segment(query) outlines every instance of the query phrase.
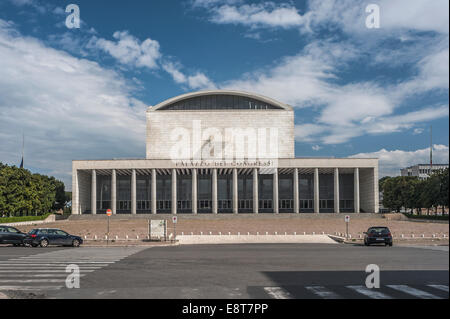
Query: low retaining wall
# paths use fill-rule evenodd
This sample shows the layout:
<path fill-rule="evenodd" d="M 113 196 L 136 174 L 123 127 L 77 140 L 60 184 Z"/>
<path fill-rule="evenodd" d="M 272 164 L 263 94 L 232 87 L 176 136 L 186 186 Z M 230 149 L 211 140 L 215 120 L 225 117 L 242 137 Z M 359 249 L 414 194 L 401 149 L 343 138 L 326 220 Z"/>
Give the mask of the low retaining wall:
<path fill-rule="evenodd" d="M 255 243 L 309 243 L 332 244 L 336 244 L 336 241 L 333 240 L 326 235 L 199 235 L 178 235 L 176 238 L 180 244 L 232 244 Z"/>
<path fill-rule="evenodd" d="M 55 215 L 51 214 L 53 215 L 49 215 L 46 219 L 42 220 L 30 221 L 20 222 L 10 223 L 0 224 L 2 226 L 18 226 L 33 225 L 44 224 L 48 223 L 52 223 L 56 221 Z"/>

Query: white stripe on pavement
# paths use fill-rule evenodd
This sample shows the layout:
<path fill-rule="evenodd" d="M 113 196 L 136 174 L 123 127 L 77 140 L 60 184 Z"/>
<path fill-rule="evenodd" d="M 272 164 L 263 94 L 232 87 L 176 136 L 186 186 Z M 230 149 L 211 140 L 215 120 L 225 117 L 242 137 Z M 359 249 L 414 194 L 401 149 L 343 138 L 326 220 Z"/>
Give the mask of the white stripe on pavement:
<path fill-rule="evenodd" d="M 273 299 L 292 299 L 292 298 L 291 294 L 284 289 L 280 287 L 264 287 L 264 289 L 268 295 L 269 294 Z"/>
<path fill-rule="evenodd" d="M 434 285 L 427 285 L 430 287 L 438 289 L 443 291 L 449 293 L 449 286 L 443 285 L 436 285 L 432 284 Z"/>
<path fill-rule="evenodd" d="M 31 291 L 50 290 L 58 290 L 62 288 L 64 286 L 15 286 L 17 285 L 11 286 L 1 286 L 0 284 L 0 291 Z"/>
<path fill-rule="evenodd" d="M 9 279 L 3 280 L 5 279 L 0 279 L 0 283 L 59 283 L 64 282 L 67 280 L 65 279 Z"/>
<path fill-rule="evenodd" d="M 391 288 L 398 291 L 423 299 L 441 299 L 443 298 L 434 295 L 425 291 L 420 290 L 406 285 L 387 285 L 387 287 Z"/>
<path fill-rule="evenodd" d="M 305 288 L 318 296 L 324 299 L 341 299 L 341 297 L 335 293 L 329 290 L 322 286 L 307 286 Z"/>
<path fill-rule="evenodd" d="M 380 292 L 375 289 L 370 289 L 366 287 L 357 285 L 355 286 L 345 286 L 348 288 L 357 291 L 357 292 L 366 296 L 373 299 L 391 299 L 393 298 L 389 296 Z"/>
<path fill-rule="evenodd" d="M 66 274 L 53 274 L 55 273 L 47 274 L 7 274 L 9 275 L 1 274 L 0 272 L 0 279 L 3 278 L 32 278 L 34 277 L 39 278 L 43 278 L 47 277 L 51 278 L 60 277 L 66 277 L 68 276 L 67 272 Z M 82 277 L 86 275 L 85 274 L 81 274 L 78 276 Z"/>
<path fill-rule="evenodd" d="M 11 269 L 5 270 L 0 269 L 0 274 L 3 273 L 64 273 L 68 274 L 65 271 L 65 269 L 58 269 L 60 270 L 51 269 L 45 270 L 41 269 L 35 270 L 36 269 L 19 270 L 15 270 Z M 80 272 L 91 272 L 95 271 L 95 269 L 80 269 Z"/>

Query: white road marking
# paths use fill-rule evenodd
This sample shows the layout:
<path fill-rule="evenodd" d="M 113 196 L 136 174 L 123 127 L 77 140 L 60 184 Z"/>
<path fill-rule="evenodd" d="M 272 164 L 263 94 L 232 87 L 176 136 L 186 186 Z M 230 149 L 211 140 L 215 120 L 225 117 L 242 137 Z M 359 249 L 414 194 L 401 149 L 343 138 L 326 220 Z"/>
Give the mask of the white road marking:
<path fill-rule="evenodd" d="M 0 279 L 0 283 L 61 283 L 66 281 L 66 279 Z"/>
<path fill-rule="evenodd" d="M 357 292 L 366 296 L 373 299 L 391 299 L 393 298 L 389 296 L 378 291 L 376 290 L 378 289 L 370 289 L 364 286 L 359 286 L 355 285 L 357 286 L 345 286 L 348 288 L 357 291 Z"/>
<path fill-rule="evenodd" d="M 94 248 L 70 249 L 39 253 L 35 255 L 27 256 L 15 256 L 11 259 L 0 261 L 0 291 L 14 290 L 25 291 L 57 290 L 63 287 L 68 273 L 65 272 L 67 265 L 76 264 L 80 267 L 81 276 L 94 271 L 105 268 L 129 256 L 145 249 L 145 247 L 129 248 L 112 248 Z"/>
<path fill-rule="evenodd" d="M 341 299 L 341 297 L 335 293 L 329 290 L 322 286 L 307 286 L 305 288 L 318 296 L 324 299 Z"/>
<path fill-rule="evenodd" d="M 443 285 L 427 285 L 430 287 L 438 289 L 443 291 L 449 293 L 449 286 Z"/>
<path fill-rule="evenodd" d="M 37 269 L 17 270 L 7 269 L 9 270 L 4 270 L 0 269 L 0 274 L 3 273 L 64 273 L 68 274 L 65 271 L 65 269 L 47 269 L 49 270 Z M 91 272 L 95 271 L 95 269 L 80 269 L 80 272 Z"/>
<path fill-rule="evenodd" d="M 10 286 L 1 286 L 0 284 L 0 291 L 31 291 L 50 290 L 58 290 L 62 288 L 62 286 L 16 286 L 18 285 Z"/>
<path fill-rule="evenodd" d="M 53 273 L 51 274 L 8 274 L 7 277 L 4 273 L 3 276 L 0 272 L 0 279 L 5 277 L 6 278 L 32 278 L 34 277 L 39 278 L 43 278 L 50 277 L 48 278 L 62 277 L 66 278 L 68 275 L 67 273 L 63 274 L 64 273 L 58 274 Z M 80 278 L 81 277 L 85 276 L 85 274 L 80 274 Z"/>
<path fill-rule="evenodd" d="M 268 295 L 269 294 L 273 299 L 293 299 L 290 293 L 288 292 L 284 289 L 280 287 L 264 287 L 264 289 Z"/>
<path fill-rule="evenodd" d="M 406 285 L 387 285 L 387 287 L 394 289 L 413 296 L 423 299 L 441 299 L 443 298 L 434 295 L 425 291 L 420 290 Z"/>

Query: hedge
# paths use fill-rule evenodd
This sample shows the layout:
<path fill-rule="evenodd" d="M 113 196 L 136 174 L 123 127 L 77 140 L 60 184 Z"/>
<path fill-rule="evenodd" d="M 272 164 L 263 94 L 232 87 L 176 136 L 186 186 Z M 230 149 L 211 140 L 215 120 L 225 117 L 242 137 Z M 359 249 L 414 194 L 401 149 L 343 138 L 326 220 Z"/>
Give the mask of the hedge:
<path fill-rule="evenodd" d="M 34 221 L 38 221 L 46 219 L 52 213 L 46 213 L 46 214 L 38 216 L 28 216 L 8 217 L 0 217 L 0 224 L 9 223 L 23 222 Z"/>

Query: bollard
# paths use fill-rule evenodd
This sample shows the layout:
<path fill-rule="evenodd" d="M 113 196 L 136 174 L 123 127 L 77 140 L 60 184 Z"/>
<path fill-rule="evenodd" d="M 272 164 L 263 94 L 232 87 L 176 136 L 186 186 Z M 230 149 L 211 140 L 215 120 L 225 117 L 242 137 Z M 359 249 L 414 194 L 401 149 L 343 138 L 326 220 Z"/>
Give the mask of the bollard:
<path fill-rule="evenodd" d="M 294 234 L 295 235 L 297 235 L 295 231 Z"/>
<path fill-rule="evenodd" d="M 238 232 L 237 235 L 240 236 L 240 232 Z"/>
<path fill-rule="evenodd" d="M 248 232 L 247 234 L 249 237 L 250 233 L 250 232 Z"/>
<path fill-rule="evenodd" d="M 401 234 L 401 238 L 404 238 L 404 234 Z"/>
<path fill-rule="evenodd" d="M 139 235 L 136 235 L 136 239 L 139 240 Z"/>
<path fill-rule="evenodd" d="M 287 236 L 287 232 L 286 231 L 284 235 Z"/>
<path fill-rule="evenodd" d="M 228 235 L 231 236 L 231 232 L 228 232 Z"/>
<path fill-rule="evenodd" d="M 108 236 L 106 234 L 105 236 L 105 240 L 108 240 Z"/>
<path fill-rule="evenodd" d="M 312 235 L 315 235 L 315 232 L 312 232 Z"/>
<path fill-rule="evenodd" d="M 191 232 L 191 237 L 193 234 L 193 232 Z"/>
<path fill-rule="evenodd" d="M 276 235 L 277 235 L 277 232 L 273 233 Z"/>
<path fill-rule="evenodd" d="M 200 235 L 203 235 L 203 232 L 200 232 Z"/>
<path fill-rule="evenodd" d="M 436 238 L 436 235 L 434 234 L 433 233 L 432 238 Z"/>
<path fill-rule="evenodd" d="M 221 232 L 218 232 L 219 236 L 221 235 Z"/>
<path fill-rule="evenodd" d="M 94 235 L 94 240 L 97 240 L 97 235 Z"/>
<path fill-rule="evenodd" d="M 359 233 L 359 239 L 363 238 L 362 237 L 361 233 L 360 235 Z"/>
<path fill-rule="evenodd" d="M 303 232 L 303 235 L 306 235 L 306 232 Z"/>
<path fill-rule="evenodd" d="M 209 232 L 209 235 L 212 235 L 212 232 Z"/>
<path fill-rule="evenodd" d="M 184 234 L 184 232 L 181 232 L 182 237 Z"/>
<path fill-rule="evenodd" d="M 257 237 L 259 234 L 259 232 L 256 232 Z"/>
<path fill-rule="evenodd" d="M 268 235 L 268 232 L 264 233 L 267 235 Z"/>
<path fill-rule="evenodd" d="M 86 234 L 84 237 L 85 241 L 87 238 Z"/>
<path fill-rule="evenodd" d="M 325 235 L 325 232 L 322 232 L 322 235 Z"/>
<path fill-rule="evenodd" d="M 352 235 L 350 233 L 349 236 L 350 240 L 352 237 Z"/>
<path fill-rule="evenodd" d="M 425 238 L 425 236 L 426 235 L 422 234 L 422 238 Z"/>
<path fill-rule="evenodd" d="M 118 235 L 116 235 L 115 238 L 117 241 L 119 239 Z"/>
<path fill-rule="evenodd" d="M 414 238 L 414 234 L 412 234 L 411 237 Z"/>

